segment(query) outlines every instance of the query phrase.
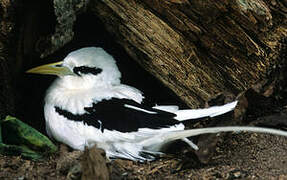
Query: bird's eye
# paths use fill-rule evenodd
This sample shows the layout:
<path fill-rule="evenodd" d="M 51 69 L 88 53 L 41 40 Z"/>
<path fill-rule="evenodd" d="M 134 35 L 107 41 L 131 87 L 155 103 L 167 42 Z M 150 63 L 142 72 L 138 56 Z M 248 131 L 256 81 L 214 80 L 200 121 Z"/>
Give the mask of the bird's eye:
<path fill-rule="evenodd" d="M 56 64 L 55 67 L 62 67 L 64 65 L 62 64 Z"/>
<path fill-rule="evenodd" d="M 94 67 L 80 66 L 79 67 L 75 67 L 73 68 L 73 72 L 79 76 L 82 74 L 91 74 L 96 75 L 102 72 L 102 69 Z"/>

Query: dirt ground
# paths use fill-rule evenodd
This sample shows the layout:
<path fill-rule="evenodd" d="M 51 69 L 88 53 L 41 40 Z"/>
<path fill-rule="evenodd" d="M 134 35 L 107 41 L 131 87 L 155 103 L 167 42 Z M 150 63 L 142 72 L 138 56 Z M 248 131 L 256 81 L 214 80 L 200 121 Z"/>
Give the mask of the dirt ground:
<path fill-rule="evenodd" d="M 221 138 L 217 144 L 216 151 L 209 163 L 205 165 L 199 162 L 190 151 L 184 150 L 164 158 L 151 162 L 141 163 L 133 162 L 126 160 L 116 160 L 106 163 L 110 172 L 110 179 L 231 179 L 287 179 L 287 138 L 272 135 L 249 133 L 228 133 Z M 0 156 L 0 179 L 17 179 L 21 180 L 26 179 L 80 179 L 82 173 L 81 166 L 81 161 L 83 158 L 82 152 L 76 151 L 71 151 L 62 145 L 58 154 L 50 156 L 46 160 L 38 162 L 23 159 L 20 157 L 10 157 Z"/>

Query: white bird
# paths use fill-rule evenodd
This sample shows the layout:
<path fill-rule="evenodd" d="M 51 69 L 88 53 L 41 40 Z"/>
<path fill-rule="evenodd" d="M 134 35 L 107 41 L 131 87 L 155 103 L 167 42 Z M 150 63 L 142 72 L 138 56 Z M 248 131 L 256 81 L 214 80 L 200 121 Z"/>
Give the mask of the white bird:
<path fill-rule="evenodd" d="M 86 146 L 90 147 L 94 145 L 105 150 L 108 157 L 113 158 L 123 158 L 137 161 L 154 160 L 156 156 L 163 153 L 163 149 L 172 142 L 176 140 L 182 140 L 195 149 L 199 149 L 187 137 L 195 136 L 200 134 L 224 132 L 231 131 L 244 131 L 261 132 L 287 136 L 287 132 L 273 129 L 253 127 L 220 127 L 196 129 L 185 130 L 184 121 L 194 119 L 205 117 L 211 117 L 223 114 L 234 109 L 237 103 L 237 101 L 221 106 L 210 107 L 206 109 L 186 110 L 179 110 L 177 106 L 164 106 L 146 107 L 141 104 L 144 98 L 140 90 L 130 86 L 126 85 L 120 83 L 121 74 L 113 57 L 106 52 L 102 48 L 88 47 L 71 52 L 63 61 L 37 67 L 26 72 L 30 73 L 47 74 L 57 75 L 58 77 L 53 83 L 47 91 L 44 109 L 47 134 L 58 141 L 64 143 L 73 148 L 79 150 L 84 150 Z"/>

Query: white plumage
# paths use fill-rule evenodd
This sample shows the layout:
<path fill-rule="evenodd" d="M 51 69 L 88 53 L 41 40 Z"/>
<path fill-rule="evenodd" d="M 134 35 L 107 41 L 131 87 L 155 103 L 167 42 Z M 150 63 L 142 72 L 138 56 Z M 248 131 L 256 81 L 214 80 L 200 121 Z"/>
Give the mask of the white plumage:
<path fill-rule="evenodd" d="M 29 70 L 30 73 L 55 74 L 59 76 L 47 91 L 44 110 L 46 122 L 47 133 L 58 141 L 66 144 L 75 149 L 84 150 L 85 146 L 89 147 L 96 145 L 106 151 L 107 156 L 114 158 L 124 158 L 134 160 L 153 160 L 156 155 L 160 154 L 163 147 L 176 140 L 181 139 L 196 149 L 198 147 L 186 138 L 187 137 L 208 133 L 214 133 L 228 131 L 240 131 L 244 130 L 249 131 L 264 132 L 286 136 L 286 132 L 271 129 L 251 127 L 224 127 L 184 130 L 184 124 L 180 122 L 183 120 L 193 119 L 210 116 L 211 117 L 223 114 L 234 109 L 237 103 L 237 101 L 222 106 L 218 106 L 205 109 L 189 110 L 179 110 L 177 106 L 156 106 L 152 108 L 141 106 L 142 101 L 144 97 L 140 91 L 133 87 L 126 85 L 120 83 L 121 74 L 117 67 L 114 59 L 101 48 L 90 47 L 80 49 L 71 53 L 61 62 L 51 64 L 42 66 Z"/>

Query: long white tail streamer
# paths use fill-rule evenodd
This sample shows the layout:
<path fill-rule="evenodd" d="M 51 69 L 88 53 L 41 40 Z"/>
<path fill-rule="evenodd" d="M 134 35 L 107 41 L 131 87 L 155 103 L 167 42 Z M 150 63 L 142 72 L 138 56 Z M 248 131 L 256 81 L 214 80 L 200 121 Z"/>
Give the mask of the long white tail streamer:
<path fill-rule="evenodd" d="M 140 143 L 144 145 L 144 146 L 149 145 L 147 146 L 151 146 L 154 144 L 161 144 L 159 143 L 165 144 L 176 140 L 199 135 L 212 133 L 231 132 L 238 132 L 245 131 L 249 132 L 266 133 L 270 134 L 283 136 L 287 137 L 287 133 L 286 131 L 278 130 L 270 128 L 255 127 L 245 126 L 228 126 L 226 127 L 216 127 L 202 128 L 186 130 L 173 131 L 171 132 L 161 134 L 153 137 L 144 141 Z"/>

